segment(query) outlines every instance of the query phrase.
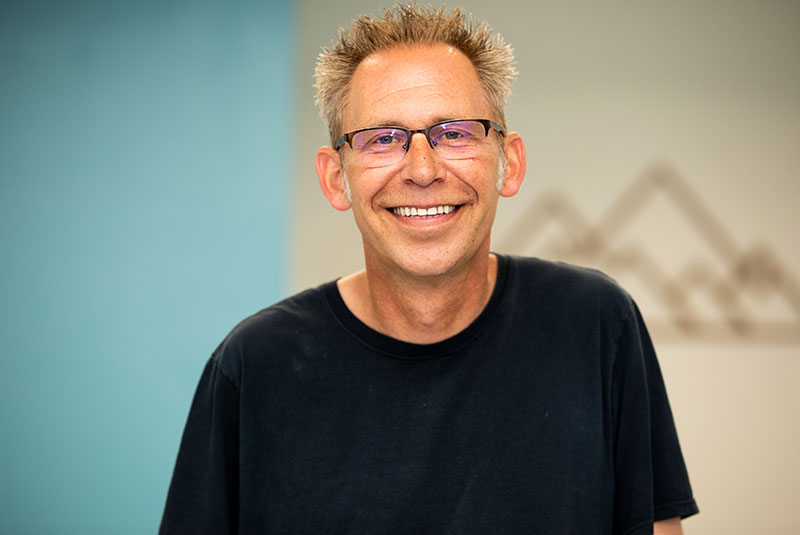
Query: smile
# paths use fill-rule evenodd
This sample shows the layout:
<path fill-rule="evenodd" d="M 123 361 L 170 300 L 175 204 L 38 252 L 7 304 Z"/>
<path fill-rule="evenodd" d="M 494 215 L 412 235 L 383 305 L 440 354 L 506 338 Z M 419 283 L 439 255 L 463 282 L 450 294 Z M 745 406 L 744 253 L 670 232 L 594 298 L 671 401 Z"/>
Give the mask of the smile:
<path fill-rule="evenodd" d="M 408 217 L 427 218 L 439 216 L 447 214 L 456 210 L 457 206 L 453 205 L 440 205 L 428 208 L 407 207 L 396 207 L 392 209 L 393 213 L 401 216 Z"/>

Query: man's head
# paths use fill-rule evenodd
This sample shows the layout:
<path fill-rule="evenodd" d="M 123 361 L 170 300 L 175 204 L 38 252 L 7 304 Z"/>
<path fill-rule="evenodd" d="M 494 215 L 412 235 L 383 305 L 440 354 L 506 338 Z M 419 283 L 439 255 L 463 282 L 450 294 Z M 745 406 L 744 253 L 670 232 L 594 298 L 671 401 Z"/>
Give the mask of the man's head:
<path fill-rule="evenodd" d="M 397 15 L 388 12 L 382 23 L 358 18 L 371 31 L 359 30 L 360 51 L 322 57 L 320 64 L 337 64 L 336 57 L 348 67 L 338 68 L 340 84 L 331 84 L 330 93 L 338 95 L 322 108 L 332 117 L 330 146 L 321 147 L 317 154 L 316 167 L 322 190 L 334 209 L 352 210 L 362 237 L 368 270 L 419 276 L 443 275 L 467 268 L 476 258 L 488 257 L 490 232 L 499 196 L 512 196 L 518 191 L 525 172 L 524 144 L 518 134 L 504 130 L 502 109 L 512 75 L 510 50 L 481 25 L 479 32 L 469 30 L 460 11 L 453 14 L 402 6 Z M 507 82 L 488 91 L 486 65 L 501 65 Z M 440 26 L 451 29 L 444 34 L 459 42 L 466 51 L 439 37 Z M 317 68 L 321 96 L 325 91 L 326 78 L 319 76 L 322 67 Z M 488 61 L 493 49 L 503 60 Z M 484 58 L 484 68 L 476 67 L 476 57 Z"/>
<path fill-rule="evenodd" d="M 462 52 L 474 66 L 494 120 L 506 128 L 504 110 L 516 73 L 512 49 L 483 22 L 473 24 L 460 8 L 449 13 L 443 8 L 436 10 L 432 8 L 398 4 L 393 11 L 386 10 L 383 17 L 377 20 L 364 15 L 356 19 L 349 29 L 342 29 L 338 38 L 320 54 L 315 73 L 318 105 L 322 116 L 327 124 L 332 145 L 343 133 L 342 119 L 353 75 L 361 62 L 375 52 L 399 47 L 442 44 L 450 46 Z"/>

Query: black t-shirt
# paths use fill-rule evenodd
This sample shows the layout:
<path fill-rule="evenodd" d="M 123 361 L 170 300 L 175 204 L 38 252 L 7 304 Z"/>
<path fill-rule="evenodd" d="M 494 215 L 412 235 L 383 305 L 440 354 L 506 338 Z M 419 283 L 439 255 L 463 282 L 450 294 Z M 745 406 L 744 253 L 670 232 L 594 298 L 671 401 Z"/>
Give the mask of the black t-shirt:
<path fill-rule="evenodd" d="M 398 341 L 368 328 L 345 307 L 334 281 L 292 297 L 258 313 L 237 326 L 211 357 L 201 378 L 185 430 L 161 526 L 161 533 L 280 533 L 461 534 L 511 533 L 639 535 L 652 533 L 652 521 L 697 513 L 655 354 L 640 315 L 628 295 L 606 277 L 594 271 L 532 259 L 499 256 L 497 281 L 488 305 L 467 329 L 442 342 L 421 345 Z"/>

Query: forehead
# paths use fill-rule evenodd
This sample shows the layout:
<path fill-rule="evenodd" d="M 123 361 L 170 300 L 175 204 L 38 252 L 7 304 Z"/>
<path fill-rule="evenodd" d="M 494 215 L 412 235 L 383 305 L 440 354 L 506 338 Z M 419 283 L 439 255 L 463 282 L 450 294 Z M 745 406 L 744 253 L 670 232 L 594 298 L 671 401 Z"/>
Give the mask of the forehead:
<path fill-rule="evenodd" d="M 443 44 L 437 44 L 387 49 L 371 54 L 360 63 L 351 80 L 350 88 L 343 116 L 345 130 L 388 124 L 413 128 L 423 127 L 440 120 L 459 118 L 489 118 L 489 108 L 475 68 L 467 57 L 457 49 Z"/>

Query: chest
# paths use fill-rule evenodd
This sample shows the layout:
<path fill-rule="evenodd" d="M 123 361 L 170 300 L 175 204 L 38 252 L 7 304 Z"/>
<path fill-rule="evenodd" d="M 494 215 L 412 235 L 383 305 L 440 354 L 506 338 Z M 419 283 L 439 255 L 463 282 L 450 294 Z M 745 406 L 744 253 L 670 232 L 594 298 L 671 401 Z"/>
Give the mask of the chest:
<path fill-rule="evenodd" d="M 262 384 L 242 388 L 240 488 L 242 516 L 260 528 L 280 530 L 281 526 L 305 526 L 307 531 L 393 533 L 483 533 L 498 529 L 498 522 L 543 526 L 554 520 L 561 529 L 580 518 L 603 526 L 613 490 L 609 414 L 603 374 L 557 351 L 542 354 L 532 350 L 524 353 L 503 351 L 458 359 L 404 362 L 357 358 L 332 361 L 308 356 L 262 377 Z"/>

